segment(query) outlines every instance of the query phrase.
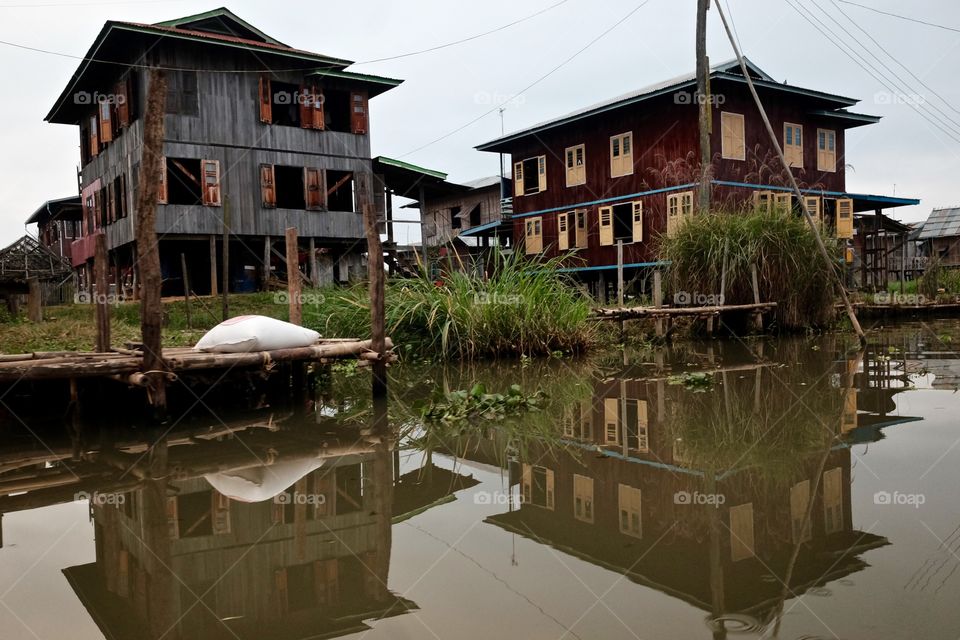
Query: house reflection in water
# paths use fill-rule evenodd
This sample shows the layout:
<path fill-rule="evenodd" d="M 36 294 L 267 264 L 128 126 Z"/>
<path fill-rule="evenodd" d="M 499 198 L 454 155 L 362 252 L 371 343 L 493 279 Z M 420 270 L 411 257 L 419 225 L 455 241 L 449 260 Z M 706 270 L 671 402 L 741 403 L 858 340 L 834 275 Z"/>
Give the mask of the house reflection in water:
<path fill-rule="evenodd" d="M 707 393 L 694 393 L 677 379 L 620 377 L 594 382 L 593 398 L 568 407 L 562 423 L 563 438 L 559 446 L 534 448 L 516 463 L 521 508 L 487 518 L 490 523 L 610 569 L 705 609 L 722 636 L 725 618 L 731 614 L 746 615 L 758 625 L 770 622 L 781 604 L 786 583 L 790 598 L 866 567 L 861 552 L 887 544 L 886 538 L 856 529 L 851 510 L 851 450 L 842 433 L 856 428 L 858 417 L 870 416 L 866 406 L 855 407 L 858 361 L 837 362 L 837 375 L 823 379 L 800 404 L 776 383 L 763 385 L 761 377 L 790 375 L 757 367 L 736 368 L 713 375 L 718 384 Z M 791 555 L 799 547 L 797 561 L 791 564 Z M 811 519 L 805 519 L 812 500 Z"/>
<path fill-rule="evenodd" d="M 392 523 L 410 512 L 422 510 L 476 481 L 437 467 L 399 474 L 394 440 L 362 429 L 318 430 L 314 424 L 278 428 L 273 424 L 268 428 L 233 429 L 210 438 L 172 434 L 162 443 L 126 442 L 87 453 L 89 476 L 102 478 L 90 508 L 95 530 L 96 562 L 64 569 L 67 579 L 104 634 L 110 638 L 178 638 L 183 639 L 336 637 L 370 628 L 364 621 L 403 614 L 417 605 L 387 589 Z M 19 502 L 4 504 L 31 508 L 72 499 L 60 491 L 11 497 Z"/>

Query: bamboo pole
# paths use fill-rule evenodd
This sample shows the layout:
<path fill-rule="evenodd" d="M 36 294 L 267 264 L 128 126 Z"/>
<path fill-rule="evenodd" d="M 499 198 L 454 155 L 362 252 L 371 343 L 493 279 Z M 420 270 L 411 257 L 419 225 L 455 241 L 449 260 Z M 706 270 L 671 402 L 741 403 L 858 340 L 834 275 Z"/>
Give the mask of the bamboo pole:
<path fill-rule="evenodd" d="M 287 274 L 287 281 L 289 316 L 289 322 L 298 325 L 302 325 L 301 287 L 299 267 L 298 240 L 296 227 L 288 227 L 285 231 L 285 254 Z"/>
<path fill-rule="evenodd" d="M 210 295 L 215 298 L 218 294 L 217 275 L 217 259 L 216 240 L 215 235 L 211 234 L 209 237 L 209 247 L 210 285 Z"/>
<path fill-rule="evenodd" d="M 727 21 L 722 9 L 718 3 L 716 8 L 721 18 L 726 33 L 737 58 L 749 89 L 763 121 L 772 144 L 789 178 L 793 190 L 801 204 L 801 210 L 814 234 L 822 257 L 828 268 L 835 278 L 848 316 L 862 346 L 866 346 L 867 339 L 847 294 L 845 286 L 830 258 L 819 232 L 817 224 L 803 203 L 803 195 L 784 155 L 777 136 L 774 131 L 754 85 L 748 69 Z"/>
<path fill-rule="evenodd" d="M 700 177 L 699 186 L 699 207 L 701 211 L 707 211 L 710 206 L 710 181 L 712 160 L 710 139 L 711 131 L 711 118 L 709 92 L 709 76 L 710 72 L 706 46 L 707 12 L 709 8 L 710 0 L 697 0 L 696 39 L 696 60 L 697 94 L 699 113 Z"/>
<path fill-rule="evenodd" d="M 222 320 L 225 321 L 229 318 L 229 256 L 230 214 L 229 197 L 225 195 L 223 204 L 222 239 L 222 280 L 221 284 L 222 304 Z"/>
<path fill-rule="evenodd" d="M 383 254 L 375 208 L 371 203 L 363 205 L 363 213 L 366 236 L 368 247 L 368 265 L 371 308 L 371 350 L 382 355 L 386 350 L 385 319 L 385 291 L 383 261 Z M 373 395 L 375 399 L 386 396 L 386 376 L 385 363 L 381 361 L 375 361 L 373 367 Z"/>
<path fill-rule="evenodd" d="M 163 143 L 167 80 L 163 70 L 151 69 L 148 75 L 149 79 L 145 113 L 136 237 L 142 287 L 141 304 L 141 331 L 144 348 L 142 367 L 144 372 L 163 371 L 161 324 L 162 318 L 161 286 L 162 282 L 156 228 L 156 209 L 163 166 Z M 161 412 L 165 411 L 166 405 L 165 377 L 161 376 L 152 376 L 148 394 L 151 404 Z"/>

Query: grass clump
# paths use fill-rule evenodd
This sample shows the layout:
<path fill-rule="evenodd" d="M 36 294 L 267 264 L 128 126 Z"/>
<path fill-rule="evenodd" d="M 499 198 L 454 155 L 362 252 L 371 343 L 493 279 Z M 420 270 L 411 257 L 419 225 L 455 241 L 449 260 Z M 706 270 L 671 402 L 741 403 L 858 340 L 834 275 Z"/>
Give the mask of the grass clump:
<path fill-rule="evenodd" d="M 674 291 L 698 295 L 719 294 L 724 261 L 728 268 L 724 304 L 748 304 L 754 301 L 751 280 L 751 265 L 757 265 L 760 299 L 764 302 L 776 302 L 775 317 L 781 328 L 800 329 L 826 325 L 833 320 L 835 296 L 833 266 L 826 265 L 819 251 L 816 238 L 804 218 L 778 211 L 768 212 L 720 212 L 692 217 L 680 227 L 674 236 L 662 238 L 662 257 L 671 262 Z M 835 241 L 825 236 L 824 240 L 834 264 L 838 265 L 842 254 Z"/>
<path fill-rule="evenodd" d="M 390 281 L 386 287 L 386 330 L 397 346 L 431 359 L 468 359 L 481 357 L 550 355 L 557 352 L 576 353 L 585 351 L 595 340 L 594 325 L 590 323 L 591 304 L 589 298 L 569 282 L 565 275 L 557 272 L 558 260 L 534 264 L 515 254 L 494 256 L 498 263 L 493 275 L 486 280 L 458 271 L 448 273 L 436 282 L 424 277 Z M 346 289 L 330 291 L 324 297 L 324 304 L 304 309 L 304 324 L 328 336 L 365 336 L 370 334 L 369 292 L 365 284 Z"/>

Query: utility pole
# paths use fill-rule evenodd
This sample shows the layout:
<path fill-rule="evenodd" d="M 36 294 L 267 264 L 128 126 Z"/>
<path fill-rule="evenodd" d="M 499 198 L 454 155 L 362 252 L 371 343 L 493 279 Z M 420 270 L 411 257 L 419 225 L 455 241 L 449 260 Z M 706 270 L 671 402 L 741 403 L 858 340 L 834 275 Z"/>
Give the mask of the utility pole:
<path fill-rule="evenodd" d="M 707 211 L 710 206 L 710 196 L 711 162 L 712 158 L 710 142 L 711 128 L 712 121 L 709 88 L 709 78 L 710 70 L 706 47 L 706 36 L 707 16 L 710 0 L 697 0 L 696 43 L 696 66 L 697 86 L 696 99 L 699 110 L 700 175 L 699 184 L 699 211 Z"/>

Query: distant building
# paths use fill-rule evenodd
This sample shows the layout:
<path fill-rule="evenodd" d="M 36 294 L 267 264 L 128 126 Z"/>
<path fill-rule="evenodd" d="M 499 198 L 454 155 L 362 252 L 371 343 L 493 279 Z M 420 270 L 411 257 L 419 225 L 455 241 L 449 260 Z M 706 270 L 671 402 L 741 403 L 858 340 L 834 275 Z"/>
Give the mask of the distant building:
<path fill-rule="evenodd" d="M 374 202 L 368 100 L 398 85 L 402 81 L 348 71 L 351 61 L 291 48 L 223 8 L 152 25 L 108 20 L 48 114 L 46 121 L 79 127 L 83 224 L 79 238 L 71 243 L 71 258 L 85 288 L 89 284 L 95 234 L 105 232 L 111 257 L 111 280 L 127 292 L 138 280 L 134 237 L 147 83 L 147 66 L 165 67 L 168 80 L 162 172 L 156 222 L 165 295 L 182 292 L 180 259 L 186 256 L 192 288 L 199 293 L 214 292 L 225 213 L 229 204 L 230 290 L 252 290 L 270 279 L 272 263 L 283 270 L 283 260 L 272 258 L 272 248 L 289 226 L 297 228 L 310 278 L 319 285 L 364 276 L 365 235 L 360 211 L 364 204 Z"/>
<path fill-rule="evenodd" d="M 960 207 L 934 209 L 924 224 L 918 238 L 923 242 L 926 255 L 931 259 L 938 259 L 942 265 L 952 267 L 960 266 Z"/>
<path fill-rule="evenodd" d="M 515 244 L 528 254 L 547 257 L 574 252 L 569 269 L 604 290 L 617 266 L 617 244 L 622 242 L 627 272 L 655 265 L 658 258 L 657 238 L 674 232 L 685 219 L 695 213 L 700 172 L 695 73 L 622 95 L 478 145 L 478 150 L 510 154 L 513 168 L 512 221 Z M 879 122 L 879 117 L 848 111 L 858 100 L 779 82 L 748 60 L 747 70 L 764 104 L 803 194 L 803 202 L 796 202 L 736 60 L 712 67 L 710 74 L 711 97 L 712 202 L 720 205 L 794 208 L 805 207 L 842 239 L 853 238 L 853 213 L 917 204 L 918 200 L 847 192 L 845 130 Z"/>
<path fill-rule="evenodd" d="M 71 244 L 81 236 L 82 216 L 81 196 L 70 196 L 47 201 L 36 210 L 27 220 L 25 224 L 37 224 L 37 237 L 41 245 L 64 258 L 71 259 Z"/>

